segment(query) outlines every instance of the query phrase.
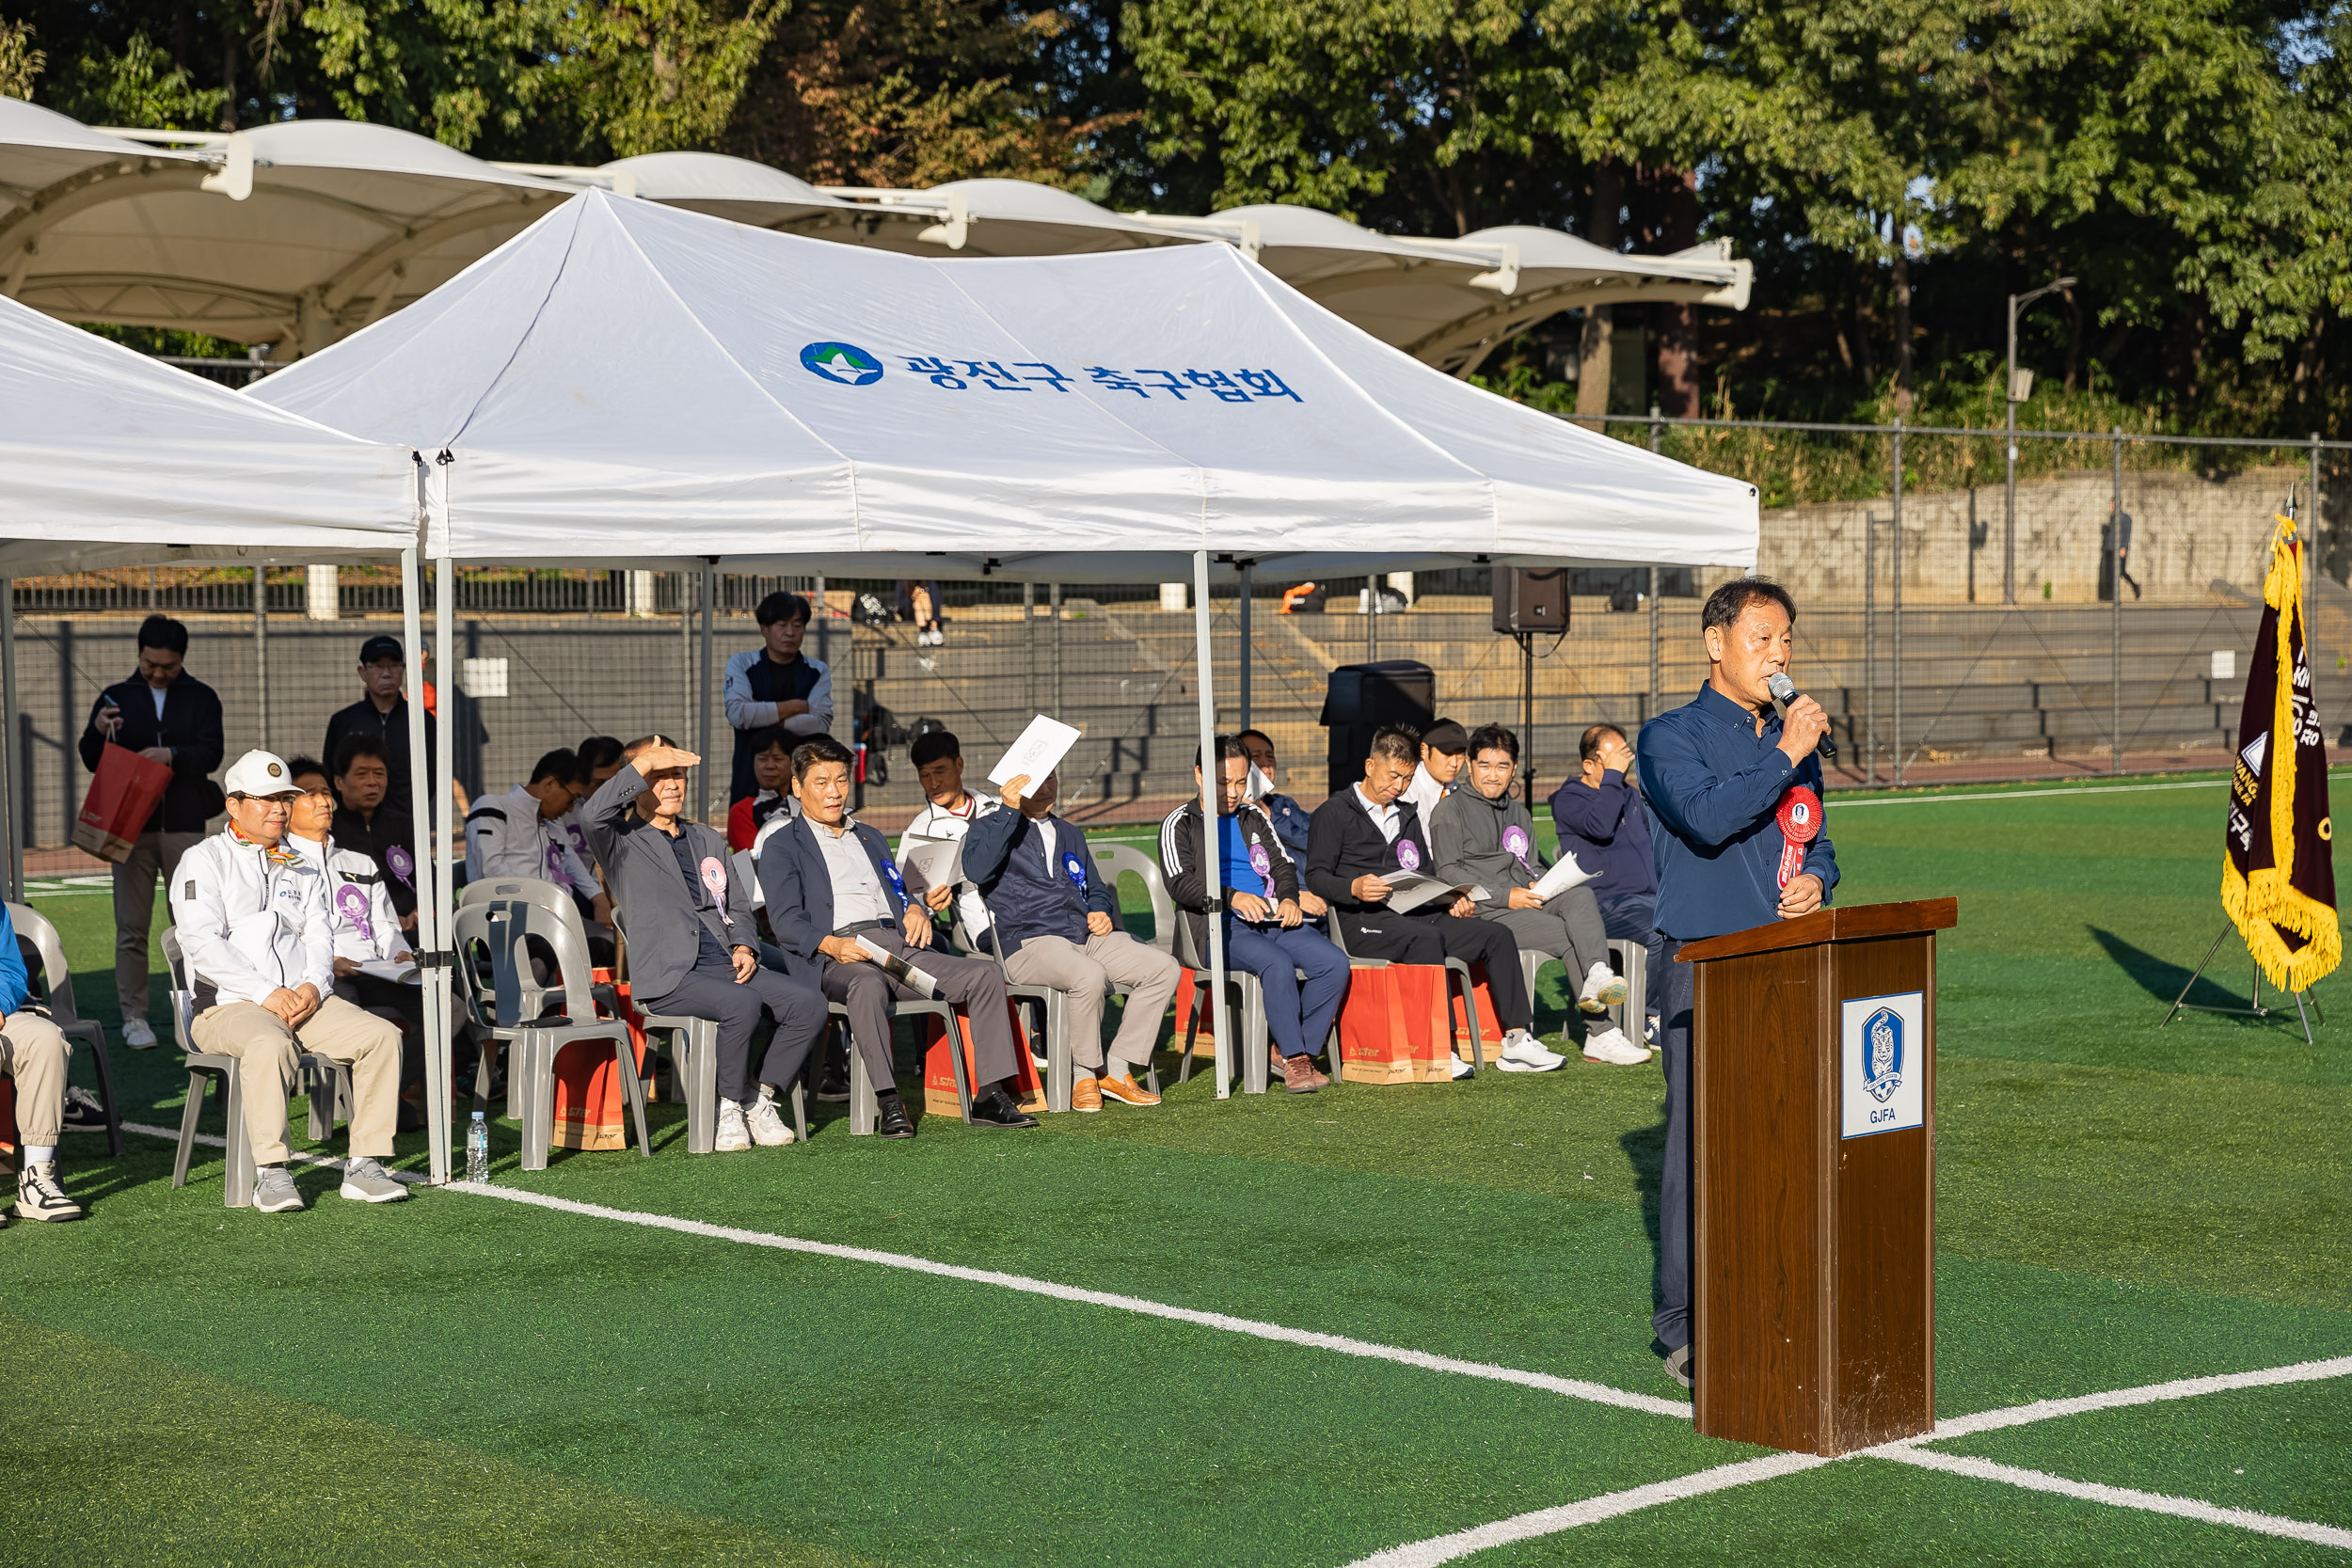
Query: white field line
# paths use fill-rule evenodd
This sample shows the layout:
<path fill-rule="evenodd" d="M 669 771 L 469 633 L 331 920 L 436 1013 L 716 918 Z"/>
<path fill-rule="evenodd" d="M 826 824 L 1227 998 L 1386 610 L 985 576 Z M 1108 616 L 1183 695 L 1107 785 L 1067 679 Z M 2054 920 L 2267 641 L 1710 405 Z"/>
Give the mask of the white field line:
<path fill-rule="evenodd" d="M 446 1191 L 723 1241 L 895 1268 L 1403 1365 L 1521 1386 L 1600 1404 L 1690 1419 L 1690 1406 L 1579 1380 L 1480 1363 L 1001 1273 L 890 1253 L 579 1202 L 511 1188 L 455 1181 Z M 1923 1435 L 1842 1456 L 1877 1458 L 2120 1507 L 2220 1524 L 2330 1546 L 2352 1547 L 2352 1531 L 2185 1498 L 2072 1480 L 1979 1459 L 1922 1449 L 1918 1445 L 2107 1409 L 2352 1375 L 2352 1355 L 2040 1402 L 1953 1418 Z M 1734 1464 L 1520 1515 L 1375 1553 L 1347 1568 L 1429 1568 L 1498 1545 L 1553 1534 L 1652 1507 L 1843 1462 L 1809 1454 L 1783 1453 Z M 123 1131 L 176 1141 L 177 1130 L 125 1121 Z M 306 1164 L 340 1170 L 342 1160 L 295 1152 L 291 1158 Z M 222 1148 L 224 1138 L 199 1132 L 195 1141 Z M 423 1185 L 425 1177 L 393 1171 L 396 1180 Z"/>
<path fill-rule="evenodd" d="M 2122 785 L 2091 785 L 2008 791 L 2000 790 L 1936 795 L 1894 795 L 1856 800 L 1834 793 L 1830 803 L 1842 811 L 1894 805 L 1919 805 L 1932 803 L 1980 802 L 2067 796 L 2079 796 L 2222 787 L 2231 782 L 2227 778 L 2156 784 Z"/>
<path fill-rule="evenodd" d="M 544 1209 L 743 1244 L 862 1262 L 1168 1320 L 1256 1338 L 1438 1371 L 1516 1385 L 1590 1402 L 1689 1420 L 1692 1409 L 1687 1403 L 1623 1390 L 1597 1383 L 1434 1354 L 1426 1352 L 1184 1307 L 1011 1274 L 948 1264 L 909 1255 L 813 1241 L 659 1214 L 583 1203 L 514 1188 L 458 1181 L 443 1189 L 451 1193 L 496 1198 Z M 177 1140 L 177 1130 L 125 1122 L 123 1130 Z M 294 1155 L 305 1163 L 340 1169 L 342 1162 L 317 1156 Z M 199 1141 L 221 1147 L 220 1136 L 199 1134 Z"/>
<path fill-rule="evenodd" d="M 1974 1457 L 1948 1454 L 1923 1449 L 1905 1447 L 1870 1450 L 1872 1455 L 1931 1470 L 1984 1480 L 2102 1504 L 2243 1528 L 2251 1531 L 2337 1547 L 2352 1547 L 2352 1530 L 2129 1488 L 2081 1481 Z"/>
<path fill-rule="evenodd" d="M 1486 1549 L 1556 1533 L 1663 1504 L 1823 1466 L 1838 1461 L 1807 1454 L 1785 1453 L 1731 1464 L 1670 1480 L 1530 1513 L 1451 1534 L 1389 1548 L 1356 1560 L 1348 1568 L 1430 1568 Z"/>

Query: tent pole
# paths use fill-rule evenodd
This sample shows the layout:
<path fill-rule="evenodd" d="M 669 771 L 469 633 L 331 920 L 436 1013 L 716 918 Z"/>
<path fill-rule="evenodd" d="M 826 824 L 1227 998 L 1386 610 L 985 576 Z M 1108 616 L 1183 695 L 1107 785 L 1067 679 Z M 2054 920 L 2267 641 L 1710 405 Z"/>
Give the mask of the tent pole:
<path fill-rule="evenodd" d="M 716 580 L 714 567 L 706 562 L 700 574 L 700 659 L 701 680 L 694 706 L 696 752 L 705 760 L 694 775 L 696 820 L 707 823 L 710 819 L 709 808 L 712 733 L 710 720 L 711 689 L 713 684 L 713 601 L 715 597 Z"/>
<path fill-rule="evenodd" d="M 1229 1098 L 1234 1063 L 1233 1041 L 1226 1008 L 1227 973 L 1217 856 L 1221 764 L 1216 753 L 1216 722 L 1214 699 L 1208 552 L 1204 549 L 1194 552 L 1196 657 L 1199 689 L 1201 800 L 1204 816 L 1202 863 L 1209 914 L 1207 925 L 1211 987 L 1209 1006 L 1214 1008 L 1216 1099 Z"/>
<path fill-rule="evenodd" d="M 257 703 L 258 731 L 257 747 L 265 750 L 270 749 L 270 710 L 266 634 L 266 565 L 257 563 L 253 569 L 252 618 L 256 672 L 255 689 Z"/>
<path fill-rule="evenodd" d="M 1253 645 L 1251 626 L 1254 562 L 1245 561 L 1240 563 L 1239 594 L 1237 609 L 1240 649 L 1238 667 L 1238 730 L 1246 730 L 1251 726 Z"/>
<path fill-rule="evenodd" d="M 412 656 L 405 663 L 412 847 L 412 885 L 418 896 L 418 927 L 411 943 L 412 953 L 436 956 L 447 947 L 439 935 L 431 858 L 432 796 L 422 692 L 421 592 L 417 549 L 413 546 L 401 551 L 404 646 Z M 432 1005 L 438 965 L 422 966 L 425 1084 L 429 1136 L 434 1124 L 430 1108 L 437 1103 L 445 1119 L 449 1097 L 445 1064 L 448 1059 L 448 1009 Z"/>
<path fill-rule="evenodd" d="M 23 759 L 18 756 L 17 713 L 18 705 L 12 578 L 0 578 L 0 800 L 6 801 L 7 896 L 9 901 L 24 902 L 24 857 L 23 826 L 25 803 L 18 798 L 22 786 Z"/>
<path fill-rule="evenodd" d="M 463 831 L 453 806 L 456 691 L 448 678 L 447 650 L 453 645 L 454 577 L 452 560 L 445 553 L 436 560 L 436 645 L 444 651 L 443 679 L 436 716 L 438 736 L 437 774 L 434 810 L 444 825 L 435 847 L 437 868 L 432 886 L 436 902 L 435 944 L 446 959 L 453 946 L 455 847 Z M 451 1066 L 446 1034 L 440 1049 L 430 1059 L 428 1069 L 428 1121 L 433 1180 L 438 1184 L 451 1179 L 451 1147 L 448 1091 Z M 437 1015 L 446 1024 L 453 999 L 453 967 L 437 966 L 432 972 L 426 1005 L 428 1020 Z M 436 1072 L 443 1087 L 437 1099 L 430 1090 Z"/>

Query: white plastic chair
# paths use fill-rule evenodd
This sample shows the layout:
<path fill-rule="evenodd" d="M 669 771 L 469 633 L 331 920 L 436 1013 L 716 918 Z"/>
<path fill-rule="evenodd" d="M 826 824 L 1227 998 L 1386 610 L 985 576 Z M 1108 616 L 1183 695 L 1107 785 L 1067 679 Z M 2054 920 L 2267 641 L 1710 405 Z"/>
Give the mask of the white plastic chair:
<path fill-rule="evenodd" d="M 19 939 L 31 944 L 39 962 L 30 976 L 40 984 L 51 1021 L 69 1038 L 86 1045 L 93 1065 L 101 1102 L 106 1120 L 110 1154 L 119 1157 L 123 1153 L 123 1141 L 103 1027 L 97 1021 L 80 1019 L 75 1004 L 72 977 L 56 927 L 28 905 L 10 902 L 5 906 Z"/>

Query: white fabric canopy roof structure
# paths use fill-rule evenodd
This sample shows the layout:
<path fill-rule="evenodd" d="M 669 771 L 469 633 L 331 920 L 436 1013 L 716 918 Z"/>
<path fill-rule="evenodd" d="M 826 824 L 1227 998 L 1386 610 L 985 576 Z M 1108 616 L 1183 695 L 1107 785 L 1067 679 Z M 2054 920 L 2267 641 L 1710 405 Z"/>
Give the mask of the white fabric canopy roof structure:
<path fill-rule="evenodd" d="M 1202 548 L 1306 577 L 1474 562 L 1747 564 L 1756 551 L 1758 503 L 1752 486 L 1679 465 L 1470 388 L 1375 341 L 1220 245 L 1059 258 L 950 261 L 849 248 L 591 191 L 548 216 L 425 301 L 258 384 L 246 394 L 364 436 L 439 452 L 426 553 L 437 558 L 660 562 L 723 556 L 746 570 L 1152 580 L 1182 578 Z"/>
<path fill-rule="evenodd" d="M 306 562 L 389 557 L 417 543 L 418 468 L 411 450 L 358 439 L 265 405 L 10 301 L 0 300 L 0 577 L 30 576 L 122 564 Z"/>
<path fill-rule="evenodd" d="M 353 120 L 288 121 L 229 134 L 133 132 L 149 145 L 96 131 L 17 99 L 0 98 L 0 195 L 15 200 L 0 216 L 0 292 L 63 319 L 197 330 L 244 342 L 277 341 L 281 358 L 314 350 L 429 292 L 571 193 L 571 186 L 496 166 L 411 133 Z"/>

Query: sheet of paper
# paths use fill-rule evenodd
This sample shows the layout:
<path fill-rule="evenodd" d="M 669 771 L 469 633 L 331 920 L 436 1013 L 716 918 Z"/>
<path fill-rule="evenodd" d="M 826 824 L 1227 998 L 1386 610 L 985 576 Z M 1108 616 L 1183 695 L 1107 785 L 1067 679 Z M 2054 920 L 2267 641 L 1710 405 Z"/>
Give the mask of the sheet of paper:
<path fill-rule="evenodd" d="M 1441 900 L 1448 903 L 1454 897 L 1471 895 L 1479 891 L 1473 884 L 1452 884 L 1422 872 L 1382 873 L 1382 879 L 1393 890 L 1385 907 L 1395 912 L 1404 913 Z"/>
<path fill-rule="evenodd" d="M 1249 767 L 1246 786 L 1247 798 L 1254 801 L 1261 801 L 1273 792 L 1273 783 L 1259 767 L 1253 763 Z"/>
<path fill-rule="evenodd" d="M 1034 784 L 1041 781 L 1058 766 L 1081 735 L 1077 729 L 1042 714 L 1036 716 L 988 776 L 990 782 L 1001 786 L 1015 777 L 1025 776 Z"/>
<path fill-rule="evenodd" d="M 391 983 L 421 984 L 420 971 L 414 963 L 409 961 L 372 960 L 358 963 L 358 973 Z"/>
<path fill-rule="evenodd" d="M 938 996 L 938 986 L 931 976 L 864 935 L 855 938 L 858 946 L 865 951 L 875 964 L 896 978 L 905 982 L 926 998 Z"/>
<path fill-rule="evenodd" d="M 1574 887 L 1593 879 L 1593 874 L 1582 869 L 1572 853 L 1564 852 L 1559 861 L 1534 884 L 1532 890 L 1539 897 L 1549 899 Z"/>
<path fill-rule="evenodd" d="M 962 845 L 961 839 L 944 839 L 908 834 L 900 840 L 898 863 L 902 870 L 912 872 L 926 889 L 952 885 L 963 880 L 961 863 Z"/>

